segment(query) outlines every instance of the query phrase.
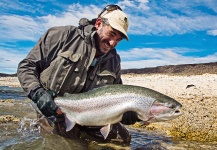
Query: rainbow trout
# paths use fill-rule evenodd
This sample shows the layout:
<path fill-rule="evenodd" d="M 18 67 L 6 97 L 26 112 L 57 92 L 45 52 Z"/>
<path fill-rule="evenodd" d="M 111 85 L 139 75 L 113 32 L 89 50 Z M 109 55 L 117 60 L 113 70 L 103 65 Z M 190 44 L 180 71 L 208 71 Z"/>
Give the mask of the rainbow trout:
<path fill-rule="evenodd" d="M 137 113 L 139 119 L 147 123 L 163 121 L 171 120 L 176 118 L 182 114 L 179 110 L 182 106 L 181 104 L 172 98 L 153 90 L 143 87 L 128 85 L 121 85 L 117 84 L 115 85 L 109 85 L 94 89 L 90 91 L 84 93 L 76 94 L 66 94 L 62 97 L 55 98 L 55 102 L 61 110 L 65 115 L 66 131 L 70 130 L 77 124 L 84 126 L 102 126 L 100 131 L 106 140 L 111 128 L 111 125 L 121 121 L 124 113 L 129 111 L 133 111 Z"/>

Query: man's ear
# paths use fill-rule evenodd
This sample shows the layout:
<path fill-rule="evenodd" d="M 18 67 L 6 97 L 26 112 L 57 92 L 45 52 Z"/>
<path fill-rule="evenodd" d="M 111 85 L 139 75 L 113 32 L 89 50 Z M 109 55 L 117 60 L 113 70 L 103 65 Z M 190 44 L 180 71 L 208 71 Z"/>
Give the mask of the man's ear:
<path fill-rule="evenodd" d="M 95 25 L 96 29 L 99 29 L 103 24 L 102 19 L 101 18 L 97 18 L 96 23 L 95 21 Z"/>

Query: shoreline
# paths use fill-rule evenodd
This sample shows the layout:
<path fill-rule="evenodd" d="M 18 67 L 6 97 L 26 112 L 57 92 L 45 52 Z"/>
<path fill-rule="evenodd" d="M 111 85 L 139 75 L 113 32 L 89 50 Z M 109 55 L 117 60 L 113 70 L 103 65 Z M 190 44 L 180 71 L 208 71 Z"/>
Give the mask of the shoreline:
<path fill-rule="evenodd" d="M 16 87 L 20 87 L 20 84 L 17 77 L 0 77 L 0 86 L 7 86 Z"/>
<path fill-rule="evenodd" d="M 183 113 L 183 115 L 175 119 L 170 121 L 157 123 L 153 123 L 147 126 L 143 126 L 138 124 L 133 125 L 134 128 L 143 129 L 160 132 L 169 136 L 186 140 L 190 140 L 208 142 L 217 142 L 217 84 L 217 74 L 190 75 L 174 75 L 152 74 L 134 74 L 123 74 L 122 76 L 123 84 L 134 85 L 146 87 L 155 90 L 171 97 L 175 99 L 180 102 L 183 106 L 181 110 Z M 5 86 L 20 87 L 17 77 L 0 77 L 0 86 Z"/>

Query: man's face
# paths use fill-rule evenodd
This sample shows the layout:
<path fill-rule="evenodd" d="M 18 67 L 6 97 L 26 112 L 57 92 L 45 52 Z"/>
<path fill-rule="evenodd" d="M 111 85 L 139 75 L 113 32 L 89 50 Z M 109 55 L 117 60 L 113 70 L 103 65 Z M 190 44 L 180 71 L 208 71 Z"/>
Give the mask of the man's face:
<path fill-rule="evenodd" d="M 114 29 L 110 26 L 108 25 L 104 25 L 103 27 L 103 23 L 101 19 L 100 18 L 96 21 L 97 35 L 97 39 L 96 46 L 99 51 L 104 54 L 108 53 L 111 49 L 115 48 L 119 42 L 123 39 L 119 31 L 118 31 Z"/>

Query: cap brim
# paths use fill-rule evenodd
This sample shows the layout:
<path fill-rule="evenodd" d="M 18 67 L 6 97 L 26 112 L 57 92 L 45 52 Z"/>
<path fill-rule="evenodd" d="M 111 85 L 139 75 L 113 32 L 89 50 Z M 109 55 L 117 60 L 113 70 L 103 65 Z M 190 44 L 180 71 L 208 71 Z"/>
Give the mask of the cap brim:
<path fill-rule="evenodd" d="M 129 40 L 129 38 L 126 32 L 123 27 L 122 27 L 118 24 L 114 22 L 110 23 L 112 22 L 109 22 L 109 19 L 108 21 L 112 28 L 116 29 L 117 30 L 122 33 L 125 37 L 128 42 Z"/>

